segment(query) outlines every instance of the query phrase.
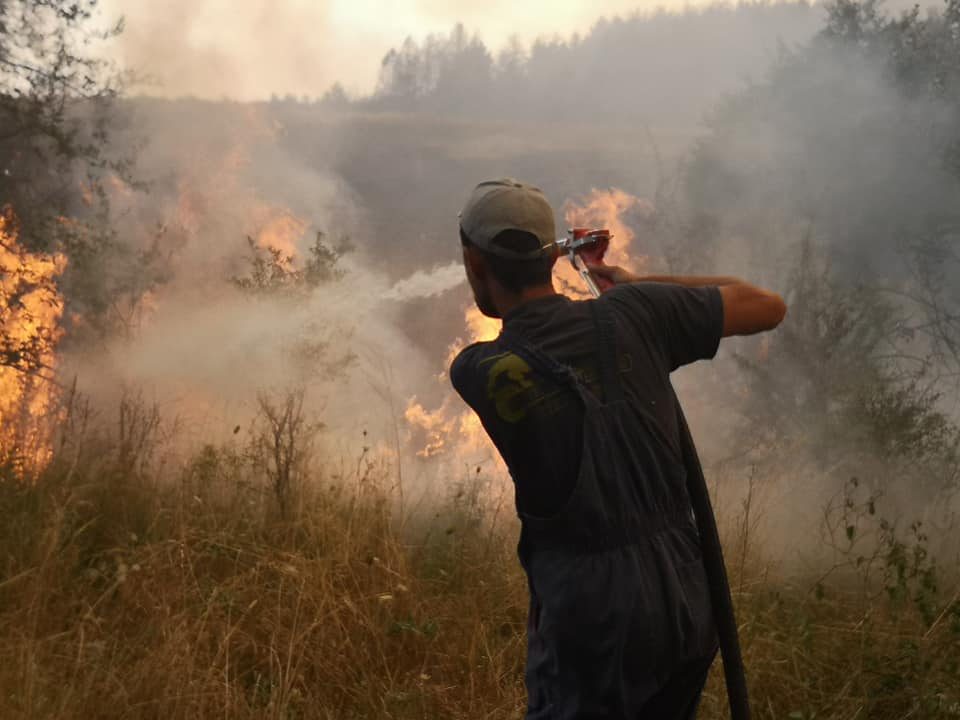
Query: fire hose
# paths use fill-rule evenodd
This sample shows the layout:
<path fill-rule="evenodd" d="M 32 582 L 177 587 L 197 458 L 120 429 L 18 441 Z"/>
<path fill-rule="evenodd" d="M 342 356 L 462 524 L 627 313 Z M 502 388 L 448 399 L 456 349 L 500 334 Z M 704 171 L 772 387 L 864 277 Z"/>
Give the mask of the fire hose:
<path fill-rule="evenodd" d="M 749 720 L 751 715 L 743 661 L 739 642 L 738 629 L 721 544 L 707 484 L 683 411 L 677 401 L 677 415 L 682 457 L 687 479 L 687 489 L 696 521 L 723 663 L 726 687 L 732 720 Z M 611 283 L 591 274 L 585 261 L 593 265 L 601 264 L 611 237 L 609 230 L 576 228 L 569 231 L 568 237 L 555 241 L 559 250 L 568 254 L 570 262 L 583 279 L 592 295 L 597 298 Z"/>
<path fill-rule="evenodd" d="M 678 423 L 683 460 L 687 477 L 687 487 L 697 524 L 702 553 L 722 656 L 728 698 L 732 720 L 748 720 L 751 716 L 743 661 L 739 641 L 738 630 L 719 535 L 706 481 L 684 414 L 677 401 Z"/>

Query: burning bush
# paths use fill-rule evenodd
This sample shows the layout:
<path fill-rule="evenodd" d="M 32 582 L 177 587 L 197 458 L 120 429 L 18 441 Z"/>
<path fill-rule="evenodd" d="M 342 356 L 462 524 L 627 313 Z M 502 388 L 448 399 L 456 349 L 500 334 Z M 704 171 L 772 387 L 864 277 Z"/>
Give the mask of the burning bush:
<path fill-rule="evenodd" d="M 57 344 L 63 334 L 60 325 L 64 304 L 56 283 L 67 262 L 63 256 L 27 252 L 17 242 L 15 217 L 9 207 L 0 217 L 0 468 L 11 468 L 17 475 L 33 475 L 49 460 L 52 450 L 51 444 L 56 422 L 58 393 L 55 373 Z"/>

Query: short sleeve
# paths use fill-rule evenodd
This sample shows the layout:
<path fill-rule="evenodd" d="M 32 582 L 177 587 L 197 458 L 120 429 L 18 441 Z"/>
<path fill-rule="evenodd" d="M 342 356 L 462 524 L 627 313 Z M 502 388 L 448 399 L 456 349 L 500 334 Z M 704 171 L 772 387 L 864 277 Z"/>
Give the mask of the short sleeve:
<path fill-rule="evenodd" d="M 639 313 L 648 317 L 650 325 L 664 352 L 670 371 L 698 360 L 713 358 L 718 349 L 723 327 L 723 304 L 719 290 L 716 286 L 688 287 L 669 283 L 639 282 L 616 287 L 617 299 L 623 302 L 631 314 Z"/>
<path fill-rule="evenodd" d="M 451 383 L 456 391 L 466 403 L 475 409 L 480 395 L 477 367 L 477 357 L 480 352 L 482 343 L 476 343 L 461 350 L 451 364 L 449 372 Z"/>

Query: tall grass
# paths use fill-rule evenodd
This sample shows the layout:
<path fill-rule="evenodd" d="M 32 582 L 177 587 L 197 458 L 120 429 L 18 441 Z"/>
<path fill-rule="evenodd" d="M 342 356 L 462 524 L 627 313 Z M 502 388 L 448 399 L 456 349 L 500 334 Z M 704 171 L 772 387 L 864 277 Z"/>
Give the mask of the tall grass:
<path fill-rule="evenodd" d="M 159 431 L 153 412 L 127 410 L 126 439 L 83 432 L 61 443 L 53 463 L 30 483 L 5 475 L 0 492 L 0 718 L 519 718 L 524 712 L 526 586 L 515 556 L 515 523 L 495 521 L 480 496 L 475 472 L 451 480 L 451 491 L 401 518 L 389 462 L 364 451 L 349 464 L 313 456 L 279 503 L 259 445 L 206 447 L 188 462 L 173 466 L 152 455 L 150 434 Z M 960 718 L 960 609 L 955 592 L 924 558 L 914 566 L 934 573 L 898 571 L 888 545 L 870 561 L 886 568 L 879 583 L 858 583 L 855 570 L 787 582 L 773 572 L 747 517 L 729 518 L 727 543 L 756 715 L 760 718 Z M 702 718 L 721 718 L 725 712 L 721 673 L 715 666 L 701 707 Z M 900 552 L 908 557 L 916 546 L 901 542 Z"/>

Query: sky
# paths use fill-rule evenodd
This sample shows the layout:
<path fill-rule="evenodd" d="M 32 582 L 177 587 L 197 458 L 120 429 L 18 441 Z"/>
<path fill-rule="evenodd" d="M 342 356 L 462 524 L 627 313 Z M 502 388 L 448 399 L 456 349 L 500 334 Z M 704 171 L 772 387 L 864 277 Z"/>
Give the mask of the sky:
<path fill-rule="evenodd" d="M 485 0 L 261 0 L 103 0 L 102 8 L 107 19 L 125 18 L 125 30 L 114 46 L 115 58 L 147 79 L 141 90 L 146 94 L 176 97 L 186 95 L 215 99 L 225 97 L 248 100 L 286 94 L 320 96 L 338 80 L 352 93 L 366 93 L 374 88 L 382 56 L 409 36 L 419 39 L 431 33 L 446 33 L 459 21 L 471 32 L 477 32 L 494 52 L 514 35 L 527 45 L 538 37 L 587 32 L 599 17 L 699 4 L 682 0 Z"/>

